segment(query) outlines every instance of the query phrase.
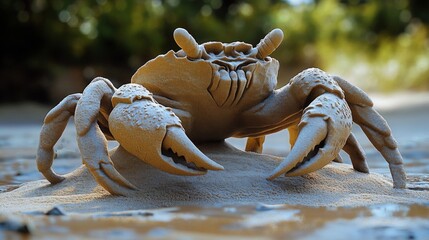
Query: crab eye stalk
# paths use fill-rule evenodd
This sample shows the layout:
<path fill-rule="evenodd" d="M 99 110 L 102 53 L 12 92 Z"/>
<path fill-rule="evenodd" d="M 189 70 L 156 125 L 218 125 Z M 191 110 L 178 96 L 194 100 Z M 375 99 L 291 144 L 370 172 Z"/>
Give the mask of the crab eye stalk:
<path fill-rule="evenodd" d="M 174 32 L 173 36 L 178 46 L 181 47 L 186 54 L 189 58 L 196 59 L 201 58 L 202 54 L 202 52 L 197 42 L 196 41 L 188 31 L 182 28 L 177 28 Z"/>
<path fill-rule="evenodd" d="M 283 39 L 283 33 L 281 29 L 276 28 L 266 35 L 259 43 L 256 47 L 257 51 L 257 53 L 256 57 L 260 59 L 263 59 L 275 51 L 275 49 L 279 46 Z"/>

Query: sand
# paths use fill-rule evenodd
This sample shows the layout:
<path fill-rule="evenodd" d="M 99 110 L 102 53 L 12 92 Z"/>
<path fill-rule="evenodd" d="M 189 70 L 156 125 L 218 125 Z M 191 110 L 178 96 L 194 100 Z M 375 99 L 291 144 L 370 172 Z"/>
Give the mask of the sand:
<path fill-rule="evenodd" d="M 62 207 L 66 212 L 75 213 L 111 212 L 181 206 L 220 206 L 262 203 L 267 204 L 287 204 L 311 206 L 353 207 L 384 203 L 429 204 L 429 191 L 422 191 L 393 189 L 391 179 L 376 173 L 365 174 L 354 171 L 350 164 L 331 163 L 319 171 L 300 177 L 281 177 L 273 181 L 269 181 L 265 179 L 268 175 L 278 164 L 281 158 L 272 156 L 243 152 L 226 143 L 199 146 L 201 150 L 211 158 L 226 167 L 224 171 L 210 172 L 203 176 L 191 177 L 176 176 L 165 173 L 151 167 L 136 159 L 128 158 L 122 158 L 119 153 L 114 161 L 116 166 L 120 172 L 140 189 L 131 193 L 127 196 L 112 196 L 94 181 L 87 169 L 83 166 L 68 174 L 66 180 L 56 185 L 52 185 L 46 180 L 42 180 L 25 183 L 17 189 L 10 192 L 0 194 L 0 213 L 46 211 L 56 206 Z"/>

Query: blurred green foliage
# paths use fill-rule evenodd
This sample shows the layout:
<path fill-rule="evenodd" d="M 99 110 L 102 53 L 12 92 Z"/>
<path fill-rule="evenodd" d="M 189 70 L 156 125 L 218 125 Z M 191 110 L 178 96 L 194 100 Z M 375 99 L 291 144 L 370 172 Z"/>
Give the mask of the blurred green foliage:
<path fill-rule="evenodd" d="M 255 44 L 271 30 L 277 27 L 285 31 L 285 41 L 273 55 L 281 62 L 280 84 L 286 83 L 290 77 L 308 67 L 316 66 L 332 73 L 339 74 L 361 87 L 372 90 L 386 90 L 429 89 L 429 1 L 411 0 L 372 1 L 356 0 L 320 0 L 310 1 L 262 0 L 237 0 L 233 1 L 211 0 L 118 0 L 114 1 L 100 0 L 2 0 L 0 4 L 0 18 L 4 32 L 0 40 L 1 55 L 0 62 L 1 89 L 9 89 L 0 93 L 0 102 L 26 100 L 35 100 L 45 102 L 56 101 L 71 92 L 81 91 L 94 76 L 103 76 L 115 81 L 117 85 L 127 82 L 136 69 L 150 59 L 171 49 L 178 50 L 171 35 L 176 27 L 185 27 L 200 43 L 212 40 L 227 42 L 239 40 Z"/>

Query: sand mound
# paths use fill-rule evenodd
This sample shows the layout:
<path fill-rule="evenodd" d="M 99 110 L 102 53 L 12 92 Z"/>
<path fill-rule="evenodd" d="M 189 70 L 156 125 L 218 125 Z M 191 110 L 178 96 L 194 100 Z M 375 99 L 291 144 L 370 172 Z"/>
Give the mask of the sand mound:
<path fill-rule="evenodd" d="M 81 167 L 68 175 L 66 180 L 54 186 L 45 180 L 30 182 L 13 191 L 0 194 L 0 212 L 10 212 L 45 211 L 55 206 L 60 206 L 67 212 L 108 212 L 189 205 L 210 206 L 263 203 L 268 204 L 295 204 L 311 206 L 360 206 L 381 203 L 429 203 L 429 192 L 425 191 L 401 190 L 393 189 L 391 180 L 379 174 L 366 174 L 353 171 L 352 165 L 333 163 L 316 172 L 301 177 L 279 178 L 274 181 L 264 179 L 277 165 L 281 159 L 277 157 L 243 152 L 225 144 L 200 146 L 208 156 L 225 167 L 225 171 L 211 172 L 203 176 L 187 177 L 170 175 L 153 168 L 136 159 L 120 159 L 119 153 L 114 164 L 122 174 L 141 189 L 126 197 L 112 196 L 95 182 L 85 167 Z"/>

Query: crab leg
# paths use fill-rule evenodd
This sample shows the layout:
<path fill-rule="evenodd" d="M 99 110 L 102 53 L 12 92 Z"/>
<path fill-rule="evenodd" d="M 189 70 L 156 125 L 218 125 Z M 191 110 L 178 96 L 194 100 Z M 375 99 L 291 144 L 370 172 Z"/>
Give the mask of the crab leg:
<path fill-rule="evenodd" d="M 352 111 L 353 119 L 362 129 L 368 138 L 375 147 L 382 155 L 388 163 L 393 180 L 394 188 L 405 188 L 406 184 L 406 175 L 403 166 L 402 157 L 397 147 L 397 144 L 392 135 L 390 128 L 384 118 L 373 109 L 373 103 L 363 91 L 347 82 L 348 81 L 334 75 L 333 78 L 345 92 L 346 99 Z"/>
<path fill-rule="evenodd" d="M 246 143 L 245 150 L 245 151 L 258 153 L 262 153 L 263 149 L 263 145 L 265 141 L 265 136 L 261 136 L 259 137 L 249 137 Z"/>
<path fill-rule="evenodd" d="M 105 104 L 111 104 L 110 100 L 116 90 L 109 80 L 102 78 L 96 78 L 90 83 L 84 91 L 77 105 L 75 115 L 75 123 L 78 136 L 77 138 L 83 161 L 97 182 L 112 194 L 123 195 L 130 189 L 136 189 L 136 187 L 125 179 L 114 167 L 107 150 L 107 141 L 103 133 L 97 123 L 97 119 L 99 115 L 102 101 Z"/>
<path fill-rule="evenodd" d="M 48 113 L 44 120 L 44 123 L 41 130 L 39 144 L 36 159 L 37 166 L 39 171 L 45 176 L 48 181 L 54 184 L 58 183 L 64 180 L 64 177 L 55 173 L 51 167 L 52 167 L 54 156 L 54 152 L 53 148 L 61 136 L 65 129 L 69 119 L 74 113 L 77 103 L 81 96 L 81 94 L 72 94 L 63 99 L 61 102 Z"/>
<path fill-rule="evenodd" d="M 360 172 L 367 173 L 369 172 L 368 166 L 367 166 L 365 154 L 362 148 L 358 142 L 357 141 L 353 133 L 351 133 L 348 138 L 345 145 L 344 144 L 343 150 L 349 155 L 354 169 Z"/>
<path fill-rule="evenodd" d="M 97 182 L 113 195 L 125 195 L 131 189 L 136 189 L 136 187 L 130 183 L 115 169 L 108 153 L 107 144 L 105 137 L 96 122 L 91 124 L 87 132 L 83 135 L 78 137 L 78 143 L 84 164 L 89 170 Z"/>

